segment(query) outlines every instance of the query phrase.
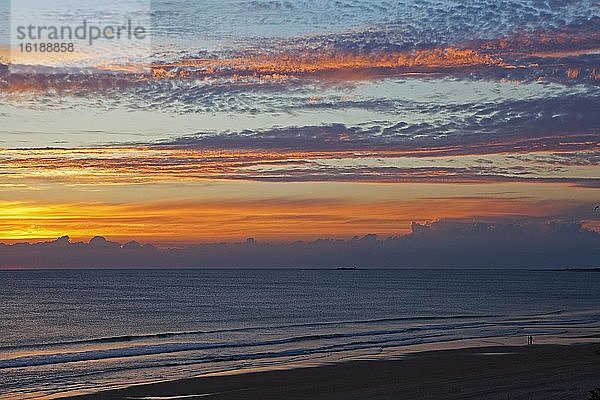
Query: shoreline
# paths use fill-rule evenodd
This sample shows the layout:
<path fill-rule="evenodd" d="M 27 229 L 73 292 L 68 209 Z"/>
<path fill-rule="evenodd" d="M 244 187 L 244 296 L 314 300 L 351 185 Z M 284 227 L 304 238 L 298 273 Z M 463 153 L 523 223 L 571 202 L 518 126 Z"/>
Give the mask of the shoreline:
<path fill-rule="evenodd" d="M 235 370 L 196 377 L 145 384 L 87 394 L 57 397 L 66 400 L 119 400 L 216 399 L 220 400 L 257 399 L 398 399 L 400 395 L 405 399 L 507 399 L 545 400 L 550 399 L 586 399 L 589 391 L 600 385 L 600 343 L 590 343 L 589 338 L 585 344 L 536 344 L 529 346 L 501 345 L 407 351 L 396 353 L 396 358 L 357 359 L 313 366 L 303 366 L 280 369 Z"/>

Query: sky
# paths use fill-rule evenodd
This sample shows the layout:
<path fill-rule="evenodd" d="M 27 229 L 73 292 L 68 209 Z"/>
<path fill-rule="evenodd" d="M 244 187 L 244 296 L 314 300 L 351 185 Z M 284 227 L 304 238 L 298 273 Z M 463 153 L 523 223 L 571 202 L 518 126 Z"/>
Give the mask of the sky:
<path fill-rule="evenodd" d="M 0 125 L 0 243 L 48 242 L 68 234 L 73 251 L 97 235 L 122 244 L 131 241 L 153 244 L 145 252 L 164 251 L 166 265 L 196 266 L 197 256 L 175 256 L 168 249 L 192 249 L 222 242 L 230 243 L 226 251 L 203 247 L 198 255 L 215 254 L 201 266 L 261 265 L 248 261 L 246 238 L 255 238 L 254 257 L 272 257 L 272 266 L 345 264 L 351 260 L 339 255 L 339 247 L 321 248 L 319 238 L 363 249 L 357 258 L 372 266 L 493 266 L 599 265 L 600 193 L 600 9 L 593 1 L 484 0 L 391 2 L 368 0 L 286 2 L 260 0 L 123 2 L 118 11 L 114 2 L 58 1 L 40 7 L 39 16 L 66 24 L 136 17 L 152 32 L 151 42 L 116 48 L 80 45 L 74 53 L 38 56 L 16 54 L 11 29 L 29 9 L 0 0 Z M 16 248 L 8 247 L 1 267 L 37 266 Z M 147 264 L 152 257 L 127 254 L 127 263 Z M 69 261 L 72 267 L 88 262 L 89 255 Z M 370 247 L 356 239 L 377 237 Z M 527 238 L 526 244 L 510 242 L 512 237 Z M 474 254 L 465 258 L 457 248 Z M 41 245 L 36 251 L 54 252 Z M 301 242 L 302 249 L 286 247 Z"/>

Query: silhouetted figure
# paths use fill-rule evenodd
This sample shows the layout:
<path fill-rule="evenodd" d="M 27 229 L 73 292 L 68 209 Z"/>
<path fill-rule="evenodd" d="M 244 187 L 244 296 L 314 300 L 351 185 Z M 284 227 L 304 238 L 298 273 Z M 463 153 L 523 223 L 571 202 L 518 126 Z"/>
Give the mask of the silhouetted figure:
<path fill-rule="evenodd" d="M 528 344 L 528 345 L 532 345 L 533 343 L 533 337 L 530 335 L 529 334 L 527 338 Z"/>

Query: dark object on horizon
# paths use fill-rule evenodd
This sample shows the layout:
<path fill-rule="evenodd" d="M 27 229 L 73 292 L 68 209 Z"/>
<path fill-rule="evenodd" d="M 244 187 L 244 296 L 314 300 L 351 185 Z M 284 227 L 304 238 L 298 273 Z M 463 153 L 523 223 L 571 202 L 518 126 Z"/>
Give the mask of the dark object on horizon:
<path fill-rule="evenodd" d="M 359 268 L 355 267 L 340 267 L 336 268 L 336 270 L 356 270 Z"/>
<path fill-rule="evenodd" d="M 533 343 L 533 336 L 529 335 L 528 335 L 527 339 L 528 343 L 528 345 L 532 345 Z"/>
<path fill-rule="evenodd" d="M 579 272 L 600 272 L 600 268 L 567 268 L 562 271 Z"/>
<path fill-rule="evenodd" d="M 591 391 L 590 392 L 590 396 L 589 394 L 588 400 L 600 400 L 600 388 L 598 387 Z"/>

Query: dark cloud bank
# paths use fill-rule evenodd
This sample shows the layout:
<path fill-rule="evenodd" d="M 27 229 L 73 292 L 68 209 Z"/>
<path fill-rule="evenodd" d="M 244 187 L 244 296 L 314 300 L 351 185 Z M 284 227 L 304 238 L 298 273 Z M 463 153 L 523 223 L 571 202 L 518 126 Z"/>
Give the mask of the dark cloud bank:
<path fill-rule="evenodd" d="M 412 223 L 412 231 L 409 235 L 381 239 L 371 235 L 345 240 L 322 239 L 310 242 L 278 243 L 261 243 L 250 239 L 243 243 L 223 243 L 164 249 L 132 242 L 123 245 L 97 237 L 86 243 L 71 243 L 67 236 L 49 242 L 12 244 L 0 244 L 0 268 L 96 268 L 257 267 L 269 268 L 280 267 L 325 268 L 356 266 L 361 268 L 392 267 L 531 268 L 600 267 L 600 233 L 585 229 L 578 223 L 553 222 L 517 224 L 509 223 L 472 223 L 448 221 L 439 221 L 428 225 Z"/>

